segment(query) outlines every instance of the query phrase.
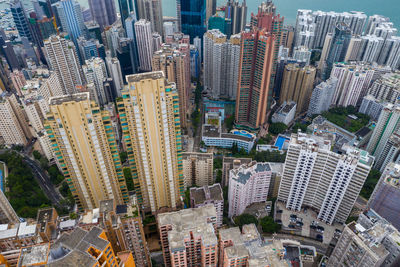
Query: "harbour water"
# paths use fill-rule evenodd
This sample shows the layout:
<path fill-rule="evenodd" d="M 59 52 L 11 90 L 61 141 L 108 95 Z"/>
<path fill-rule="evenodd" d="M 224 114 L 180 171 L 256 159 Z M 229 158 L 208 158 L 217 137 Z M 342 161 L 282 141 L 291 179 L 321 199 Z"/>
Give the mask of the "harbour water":
<path fill-rule="evenodd" d="M 368 15 L 380 14 L 389 17 L 396 27 L 400 28 L 400 17 L 399 13 L 400 7 L 400 0 L 274 0 L 274 2 L 277 7 L 278 12 L 285 17 L 285 24 L 295 24 L 296 15 L 297 9 L 306 9 L 328 11 L 335 11 L 339 12 L 348 11 L 360 11 L 364 12 Z M 176 16 L 176 0 L 162 0 L 163 10 L 163 16 Z M 248 12 L 248 19 L 250 16 L 251 12 L 256 12 L 259 5 L 263 0 L 247 0 Z M 12 0 L 6 0 L 1 2 L 0 3 L 0 9 L 4 9 L 10 6 L 7 3 Z M 26 8 L 31 8 L 32 5 L 30 0 L 22 0 Z M 88 7 L 88 0 L 78 0 L 83 7 Z M 225 4 L 227 0 L 217 0 L 217 6 L 221 6 Z M 118 8 L 117 0 L 116 1 L 117 12 Z M 241 2 L 244 0 L 238 0 Z"/>

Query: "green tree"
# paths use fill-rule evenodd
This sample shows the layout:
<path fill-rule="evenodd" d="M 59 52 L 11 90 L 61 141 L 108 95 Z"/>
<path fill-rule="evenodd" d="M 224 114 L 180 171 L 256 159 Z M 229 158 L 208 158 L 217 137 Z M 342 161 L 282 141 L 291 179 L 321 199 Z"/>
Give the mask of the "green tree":
<path fill-rule="evenodd" d="M 284 132 L 287 128 L 287 126 L 283 123 L 279 122 L 277 123 L 273 123 L 269 125 L 269 129 L 268 130 L 271 134 L 276 135 L 277 135 Z"/>
<path fill-rule="evenodd" d="M 219 169 L 223 168 L 222 167 L 223 159 L 220 157 L 215 157 L 213 160 L 213 166 L 214 170 Z"/>
<path fill-rule="evenodd" d="M 264 233 L 274 233 L 278 232 L 281 228 L 281 225 L 276 223 L 275 223 L 273 218 L 269 216 L 266 216 L 261 219 L 260 220 L 260 224 Z"/>
<path fill-rule="evenodd" d="M 252 215 L 248 214 L 242 214 L 234 218 L 234 220 L 235 224 L 241 228 L 243 225 L 255 223 L 253 224 L 257 225 L 258 223 L 258 221 L 256 217 Z"/>
<path fill-rule="evenodd" d="M 231 117 L 225 118 L 224 122 L 225 126 L 226 127 L 228 132 L 232 130 L 234 125 L 235 117 L 234 115 L 229 116 Z"/>
<path fill-rule="evenodd" d="M 218 183 L 221 183 L 222 181 L 222 170 L 220 169 L 218 169 L 216 175 L 216 181 L 214 182 Z"/>
<path fill-rule="evenodd" d="M 361 190 L 360 195 L 366 199 L 368 200 L 370 197 L 374 189 L 380 178 L 381 174 L 378 170 L 372 168 Z"/>
<path fill-rule="evenodd" d="M 307 128 L 308 124 L 304 124 L 302 123 L 296 122 L 293 127 L 292 130 L 293 133 L 297 133 L 299 129 L 303 132 L 306 132 L 307 130 Z"/>
<path fill-rule="evenodd" d="M 133 177 L 131 171 L 131 169 L 129 168 L 123 168 L 123 172 L 125 179 L 127 185 L 128 191 L 131 191 L 135 189 L 134 186 Z"/>
<path fill-rule="evenodd" d="M 127 156 L 127 152 L 123 151 L 125 152 L 121 152 L 120 155 L 121 163 L 125 163 L 127 159 L 128 155 Z"/>
<path fill-rule="evenodd" d="M 264 137 L 260 138 L 257 142 L 257 144 L 270 144 L 272 140 L 272 136 L 269 134 L 268 134 Z"/>
<path fill-rule="evenodd" d="M 34 159 L 39 160 L 40 160 L 42 156 L 39 151 L 35 150 L 32 152 Z"/>

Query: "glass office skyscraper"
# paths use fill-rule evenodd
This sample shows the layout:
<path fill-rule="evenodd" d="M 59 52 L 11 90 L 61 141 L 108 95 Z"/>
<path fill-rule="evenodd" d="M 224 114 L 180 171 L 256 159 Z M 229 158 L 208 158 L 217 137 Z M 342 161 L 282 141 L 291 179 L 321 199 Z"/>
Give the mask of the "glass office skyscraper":
<path fill-rule="evenodd" d="M 191 42 L 197 36 L 202 38 L 206 30 L 206 0 L 177 0 L 177 9 L 178 19 L 180 13 L 181 23 L 181 28 L 182 32 L 190 36 Z"/>

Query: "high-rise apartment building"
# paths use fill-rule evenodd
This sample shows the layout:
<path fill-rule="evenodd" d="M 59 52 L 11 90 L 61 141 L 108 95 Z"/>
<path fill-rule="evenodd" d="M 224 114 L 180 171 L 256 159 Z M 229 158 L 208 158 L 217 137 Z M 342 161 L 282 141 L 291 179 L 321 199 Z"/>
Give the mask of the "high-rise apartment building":
<path fill-rule="evenodd" d="M 104 29 L 104 27 L 111 25 L 117 20 L 117 16 L 115 4 L 115 1 L 111 0 L 89 0 L 89 6 L 92 17 L 99 25 L 101 29 Z"/>
<path fill-rule="evenodd" d="M 361 42 L 358 55 L 357 58 L 358 61 L 368 62 L 372 63 L 373 62 L 377 62 L 381 53 L 384 43 L 384 38 L 376 36 L 377 35 L 367 35 L 365 36 L 361 36 Z"/>
<path fill-rule="evenodd" d="M 152 32 L 156 32 L 160 34 L 162 37 L 163 33 L 163 26 L 162 5 L 162 1 L 160 0 L 136 0 L 137 8 L 137 15 L 138 19 L 144 19 L 150 22 L 151 24 L 151 28 Z"/>
<path fill-rule="evenodd" d="M 297 14 L 295 30 L 295 46 L 298 46 L 299 41 L 302 37 L 307 35 L 312 36 L 313 40 L 309 44 L 310 49 L 323 47 L 327 34 L 334 33 L 336 23 L 340 23 L 342 22 L 347 24 L 354 35 L 362 35 L 367 18 L 367 15 L 362 12 L 354 11 L 337 13 L 339 12 L 330 12 L 306 10 L 298 10 Z"/>
<path fill-rule="evenodd" d="M 386 143 L 391 135 L 399 129 L 400 125 L 400 106 L 391 104 L 387 104 L 382 110 L 379 117 L 371 137 L 367 146 L 367 151 L 373 155 L 378 159 L 379 159 L 384 148 Z"/>
<path fill-rule="evenodd" d="M 80 4 L 75 0 L 63 0 L 52 4 L 57 12 L 61 25 L 63 31 L 68 33 L 75 44 L 78 38 L 82 35 L 86 37 L 86 30 L 84 22 Z"/>
<path fill-rule="evenodd" d="M 286 204 L 286 208 L 292 210 L 299 211 L 304 207 L 310 207 L 316 210 L 318 214 L 317 218 L 329 224 L 335 222 L 344 223 L 349 215 L 363 185 L 372 167 L 374 158 L 365 151 L 345 145 L 342 148 L 344 154 L 339 154 L 331 151 L 332 141 L 334 137 L 327 133 L 322 136 L 310 135 L 302 133 L 298 133 L 291 136 L 279 190 L 278 199 Z"/>
<path fill-rule="evenodd" d="M 215 184 L 211 185 L 205 185 L 201 187 L 194 187 L 190 188 L 190 208 L 197 208 L 210 205 L 211 203 L 215 207 L 217 214 L 217 225 L 218 227 L 222 226 L 223 220 L 223 213 L 224 207 L 223 209 L 224 201 L 223 192 L 220 184 Z"/>
<path fill-rule="evenodd" d="M 191 77 L 187 75 L 188 73 L 185 68 L 186 67 L 185 63 L 187 55 L 176 50 L 170 45 L 163 45 L 161 50 L 157 51 L 153 54 L 152 61 L 152 67 L 153 71 L 163 71 L 166 78 L 169 82 L 175 83 L 178 92 L 179 98 L 179 107 L 181 123 L 181 127 L 185 128 L 187 127 L 188 107 L 188 100 L 190 92 L 190 87 L 188 87 Z"/>
<path fill-rule="evenodd" d="M 397 204 L 400 199 L 400 166 L 398 160 L 396 163 L 392 162 L 386 165 L 382 172 L 382 174 L 368 202 L 367 208 L 372 209 L 398 229 L 400 229 L 400 219 L 398 216 L 400 209 Z M 399 140 L 399 135 L 397 135 L 397 139 Z"/>
<path fill-rule="evenodd" d="M 193 40 L 196 36 L 201 38 L 204 34 L 206 30 L 206 0 L 177 0 L 177 17 L 180 24 L 179 30 L 186 34 L 190 36 L 190 40 Z"/>
<path fill-rule="evenodd" d="M 236 169 L 240 167 L 241 165 L 245 164 L 249 164 L 253 161 L 252 160 L 251 158 L 243 158 L 227 157 L 223 157 L 222 172 L 222 183 L 221 181 L 222 186 L 228 186 L 229 182 L 229 176 L 230 170 Z"/>
<path fill-rule="evenodd" d="M 203 38 L 204 58 L 204 86 L 205 90 L 209 90 L 211 94 L 210 95 L 215 99 L 223 98 L 226 99 L 236 99 L 237 85 L 239 70 L 239 66 L 237 63 L 240 57 L 240 35 L 231 35 L 230 40 L 227 40 L 227 36 L 221 33 L 218 29 L 210 30 L 206 32 Z"/>
<path fill-rule="evenodd" d="M 399 243 L 400 237 L 400 233 L 388 222 L 373 210 L 369 210 L 361 214 L 357 222 L 352 222 L 346 225 L 328 261 L 327 266 L 343 266 L 347 264 L 358 267 L 367 266 L 375 267 L 384 266 L 396 266 L 400 264 L 400 247 Z"/>
<path fill-rule="evenodd" d="M 332 69 L 335 62 L 342 62 L 344 59 L 352 36 L 351 34 L 351 30 L 348 25 L 344 22 L 340 22 L 335 25 L 335 31 L 332 37 L 331 43 L 329 48 L 329 52 L 327 54 L 326 64 L 324 72 L 324 77 L 329 77 Z"/>
<path fill-rule="evenodd" d="M 6 145 L 26 145 L 31 137 L 31 135 L 26 118 L 26 116 L 17 99 L 15 95 L 5 92 L 0 95 L 0 135 Z"/>
<path fill-rule="evenodd" d="M 185 188 L 189 188 L 192 186 L 203 186 L 210 185 L 214 183 L 213 170 L 213 154 L 211 153 L 182 152 L 183 169 Z"/>
<path fill-rule="evenodd" d="M 132 13 L 130 12 L 135 12 L 133 13 L 137 14 L 137 10 L 136 4 L 137 3 L 132 0 L 118 0 L 119 9 L 121 22 L 124 29 L 125 27 L 125 21 L 129 16 Z"/>
<path fill-rule="evenodd" d="M 109 111 L 104 110 L 100 110 L 99 106 L 89 99 L 89 93 L 85 92 L 66 96 L 54 97 L 50 98 L 50 112 L 47 116 L 45 128 L 52 142 L 54 153 L 57 158 L 63 173 L 74 197 L 75 202 L 80 210 L 98 208 L 101 200 L 114 199 L 117 204 L 122 204 L 128 201 L 128 193 L 122 170 L 122 165 L 120 160 L 114 133 L 111 124 Z"/>
<path fill-rule="evenodd" d="M 132 172 L 135 189 L 139 203 L 154 213 L 163 207 L 175 209 L 180 204 L 180 198 L 184 193 L 184 180 L 182 170 L 182 149 L 181 130 L 179 112 L 179 97 L 174 83 L 167 83 L 163 71 L 153 72 L 126 76 L 128 85 L 122 93 L 122 99 L 117 102 L 122 128 L 124 142 L 127 149 L 128 157 Z"/>
<path fill-rule="evenodd" d="M 136 34 L 136 40 L 138 51 L 139 57 L 139 61 L 140 69 L 143 71 L 151 71 L 151 66 L 153 51 L 152 35 L 151 26 L 150 22 L 142 19 L 137 22 L 136 22 L 134 26 Z"/>
<path fill-rule="evenodd" d="M 22 37 L 26 37 L 31 40 L 32 40 L 32 34 L 30 30 L 27 17 L 22 2 L 19 0 L 14 0 L 11 4 L 10 8 L 13 18 L 13 20 L 20 36 Z"/>
<path fill-rule="evenodd" d="M 82 66 L 85 77 L 87 83 L 94 83 L 95 87 L 95 91 L 91 92 L 91 99 L 95 100 L 98 105 L 103 106 L 109 102 L 113 98 L 109 94 L 105 89 L 103 84 L 107 77 L 107 72 L 105 64 L 103 60 L 99 57 L 95 57 L 85 61 L 86 64 Z"/>
<path fill-rule="evenodd" d="M 229 174 L 229 187 L 228 191 L 229 209 L 228 215 L 230 218 L 241 215 L 247 207 L 253 203 L 261 203 L 266 201 L 270 190 L 271 181 L 273 180 L 273 176 L 275 176 L 279 173 L 278 168 L 280 171 L 280 163 L 276 169 L 274 163 L 262 162 L 256 162 L 254 161 L 248 164 L 242 164 L 239 168 L 231 170 Z"/>
<path fill-rule="evenodd" d="M 319 84 L 313 89 L 308 108 L 307 115 L 307 116 L 311 116 L 317 114 L 322 114 L 322 112 L 329 110 L 330 104 L 328 103 L 332 103 L 332 99 L 336 88 L 337 86 L 337 78 L 333 77 L 331 77 L 326 81 Z"/>
<path fill-rule="evenodd" d="M 253 128 L 258 128 L 266 122 L 267 118 L 267 112 L 272 100 L 272 90 L 270 90 L 271 75 L 274 56 L 274 49 L 275 37 L 264 30 L 259 30 L 255 29 L 250 32 L 243 32 L 241 35 L 241 50 L 240 54 L 238 86 L 236 102 L 236 110 L 235 115 L 237 124 L 247 126 Z"/>
<path fill-rule="evenodd" d="M 72 42 L 68 40 L 63 37 L 54 35 L 44 42 L 45 53 L 48 60 L 48 63 L 51 69 L 55 71 L 62 86 L 64 94 L 71 94 L 77 92 L 76 86 L 82 86 L 85 82 L 84 77 L 75 46 Z"/>
<path fill-rule="evenodd" d="M 377 100 L 374 96 L 370 95 L 367 95 L 362 99 L 361 104 L 359 111 L 360 113 L 368 115 L 372 120 L 377 121 L 384 106 L 385 106 L 386 102 Z"/>
<path fill-rule="evenodd" d="M 81 57 L 82 62 L 84 63 L 84 61 L 90 59 L 94 57 L 98 57 L 104 59 L 106 55 L 105 49 L 104 45 L 99 42 L 99 40 L 95 39 L 91 39 L 87 40 L 82 36 L 77 39 L 79 52 Z"/>
<path fill-rule="evenodd" d="M 15 91 L 19 96 L 22 96 L 22 91 L 21 93 L 22 88 L 26 85 L 26 80 L 24 75 L 21 71 L 17 70 L 14 70 L 14 71 L 10 73 L 10 78 Z"/>
<path fill-rule="evenodd" d="M 123 89 L 124 85 L 124 78 L 123 78 L 120 64 L 117 58 L 112 58 L 111 56 L 107 56 L 105 60 L 106 66 L 107 66 L 108 76 L 112 78 L 116 90 L 119 97 L 121 96 L 121 90 Z"/>
<path fill-rule="evenodd" d="M 400 133 L 397 131 L 392 134 L 386 142 L 384 147 L 381 153 L 379 158 L 376 160 L 375 165 L 374 167 L 382 172 L 384 172 L 386 168 L 387 165 L 391 163 L 399 163 L 400 161 L 400 153 L 399 155 L 400 149 Z"/>
<path fill-rule="evenodd" d="M 281 88 L 280 92 L 279 103 L 281 105 L 285 102 L 293 101 L 297 103 L 296 114 L 300 114 L 307 111 L 307 110 L 312 93 L 312 89 L 314 85 L 316 70 L 314 67 L 310 66 L 301 67 L 297 64 L 289 64 L 285 66 Z"/>
<path fill-rule="evenodd" d="M 334 64 L 331 72 L 330 77 L 334 77 L 338 79 L 338 80 L 334 95 L 331 103 L 335 105 L 347 107 L 348 106 L 356 106 L 361 102 L 363 97 L 366 95 L 372 79 L 374 75 L 374 70 L 371 66 L 362 64 L 357 64 L 337 63 Z"/>
<path fill-rule="evenodd" d="M 225 9 L 225 18 L 226 18 L 231 20 L 231 29 L 230 33 L 233 34 L 237 34 L 241 33 L 244 29 L 246 25 L 247 21 L 247 10 L 246 1 L 244 0 L 241 5 L 239 2 L 240 1 L 228 0 Z"/>
<path fill-rule="evenodd" d="M 400 72 L 394 72 L 392 73 L 387 73 L 383 75 L 373 82 L 368 91 L 368 94 L 374 96 L 377 100 L 381 100 L 389 103 L 396 104 L 400 96 Z"/>
<path fill-rule="evenodd" d="M 217 221 L 217 213 L 214 206 L 212 204 L 193 209 L 184 209 L 176 212 L 162 213 L 158 215 L 157 219 L 164 259 L 164 264 L 171 267 L 182 266 L 205 266 L 216 267 L 218 259 L 218 240 L 215 232 Z"/>
<path fill-rule="evenodd" d="M 277 62 L 279 52 L 279 48 L 281 44 L 281 38 L 284 18 L 279 16 L 281 15 L 276 13 L 276 8 L 272 1 L 268 1 L 266 2 L 262 2 L 258 9 L 258 14 L 251 14 L 251 19 L 250 23 L 251 27 L 257 27 L 266 31 L 273 35 L 275 40 L 274 47 L 273 58 L 272 71 L 271 76 L 270 89 L 273 89 L 275 81 Z"/>

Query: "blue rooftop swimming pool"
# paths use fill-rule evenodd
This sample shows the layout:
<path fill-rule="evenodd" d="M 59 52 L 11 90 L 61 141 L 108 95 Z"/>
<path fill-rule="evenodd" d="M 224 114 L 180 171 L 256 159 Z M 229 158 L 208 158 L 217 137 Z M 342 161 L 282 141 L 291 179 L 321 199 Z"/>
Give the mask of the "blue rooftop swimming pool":
<path fill-rule="evenodd" d="M 235 129 L 230 132 L 233 134 L 243 136 L 248 138 L 252 138 L 255 137 L 254 134 L 250 133 L 249 132 L 244 130 L 239 130 Z"/>
<path fill-rule="evenodd" d="M 282 148 L 286 140 L 288 140 L 289 142 L 290 138 L 283 136 L 279 135 L 275 143 L 275 146 L 279 148 L 279 150 L 282 150 Z"/>

